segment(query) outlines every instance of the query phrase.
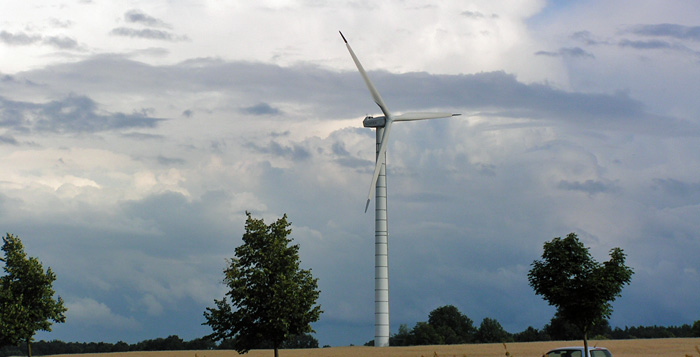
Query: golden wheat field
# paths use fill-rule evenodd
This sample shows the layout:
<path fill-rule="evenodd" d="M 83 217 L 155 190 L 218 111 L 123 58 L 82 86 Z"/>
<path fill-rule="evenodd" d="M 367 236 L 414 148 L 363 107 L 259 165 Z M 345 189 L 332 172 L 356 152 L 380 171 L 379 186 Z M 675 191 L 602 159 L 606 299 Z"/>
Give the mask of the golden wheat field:
<path fill-rule="evenodd" d="M 504 357 L 508 351 L 512 357 L 539 357 L 550 349 L 558 347 L 581 345 L 582 341 L 552 341 L 548 342 L 517 343 L 499 344 L 483 344 L 395 347 L 380 348 L 356 346 L 293 350 L 280 350 L 280 357 L 347 357 L 358 356 L 381 357 L 465 357 Z M 614 357 L 641 357 L 664 356 L 683 357 L 687 356 L 700 357 L 700 352 L 696 346 L 700 346 L 700 338 L 675 338 L 671 339 L 608 340 L 604 341 L 590 341 L 590 346 L 600 346 L 608 348 L 612 353 Z M 64 356 L 87 357 L 226 357 L 240 356 L 234 351 L 214 351 L 185 351 L 139 352 L 97 354 L 63 355 Z M 273 357 L 273 350 L 254 350 L 245 355 L 251 357 Z"/>

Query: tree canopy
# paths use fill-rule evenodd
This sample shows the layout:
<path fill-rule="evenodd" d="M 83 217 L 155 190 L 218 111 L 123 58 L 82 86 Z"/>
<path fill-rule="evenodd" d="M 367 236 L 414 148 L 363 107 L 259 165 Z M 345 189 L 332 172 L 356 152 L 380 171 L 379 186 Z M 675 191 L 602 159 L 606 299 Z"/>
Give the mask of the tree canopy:
<path fill-rule="evenodd" d="M 575 326 L 583 333 L 584 347 L 588 347 L 588 334 L 595 325 L 610 317 L 612 310 L 611 302 L 620 296 L 623 286 L 630 283 L 633 270 L 625 265 L 625 255 L 621 248 L 614 248 L 610 250 L 610 260 L 601 264 L 595 261 L 591 256 L 589 251 L 578 238 L 575 233 L 571 233 L 564 239 L 558 237 L 549 242 L 544 242 L 544 250 L 541 260 L 534 261 L 528 276 L 530 286 L 551 305 L 557 306 L 557 315 Z"/>
<path fill-rule="evenodd" d="M 454 305 L 447 305 L 438 308 L 430 312 L 428 322 L 442 338 L 442 343 L 447 344 L 461 344 L 473 342 L 476 331 L 473 325 L 473 321 L 463 314 Z"/>
<path fill-rule="evenodd" d="M 473 325 L 473 321 L 458 310 L 458 308 L 452 305 L 445 305 L 430 312 L 428 322 L 418 322 L 410 331 L 405 324 L 400 325 L 398 333 L 394 335 L 390 338 L 390 345 L 396 346 L 439 344 L 458 344 L 471 343 L 476 341 L 477 330 Z"/>
<path fill-rule="evenodd" d="M 4 274 L 0 279 L 0 345 L 18 345 L 22 342 L 27 342 L 27 355 L 31 357 L 31 343 L 36 332 L 40 330 L 45 331 L 51 331 L 52 321 L 58 323 L 65 322 L 65 309 L 62 298 L 52 299 L 55 293 L 52 286 L 57 277 L 49 267 L 45 273 L 41 264 L 35 257 L 27 257 L 21 241 L 18 237 L 8 233 L 3 239 L 2 251 L 4 252 L 4 257 L 0 259 L 4 264 Z"/>
<path fill-rule="evenodd" d="M 275 222 L 267 226 L 262 219 L 253 219 L 250 213 L 246 212 L 247 216 L 243 238 L 243 244 L 235 249 L 235 255 L 224 272 L 224 282 L 230 289 L 222 300 L 215 300 L 216 308 L 207 308 L 204 313 L 206 324 L 212 327 L 213 333 L 209 336 L 215 340 L 230 340 L 234 348 L 241 354 L 258 347 L 261 341 L 270 341 L 277 357 L 280 345 L 292 335 L 302 335 L 313 331 L 310 324 L 318 320 L 322 312 L 316 301 L 320 293 L 317 286 L 317 279 L 313 278 L 310 270 L 299 269 L 299 245 L 290 245 L 291 223 L 287 221 L 286 214 Z"/>
<path fill-rule="evenodd" d="M 482 343 L 488 343 L 505 342 L 509 340 L 510 335 L 502 326 L 497 320 L 490 318 L 484 318 L 481 323 L 479 328 L 477 332 L 477 339 Z"/>

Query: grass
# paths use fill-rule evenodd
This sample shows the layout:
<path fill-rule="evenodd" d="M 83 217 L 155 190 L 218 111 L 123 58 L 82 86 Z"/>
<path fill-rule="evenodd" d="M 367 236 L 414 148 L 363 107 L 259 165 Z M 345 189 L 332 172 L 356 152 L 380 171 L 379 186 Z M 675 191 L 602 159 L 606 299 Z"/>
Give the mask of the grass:
<path fill-rule="evenodd" d="M 380 357 L 507 357 L 540 357 L 549 350 L 558 347 L 582 345 L 582 341 L 549 341 L 547 342 L 517 343 L 499 344 L 483 344 L 393 347 L 381 348 L 357 346 L 294 350 L 280 350 L 280 357 L 353 357 L 357 356 Z M 700 338 L 674 338 L 668 339 L 609 340 L 597 341 L 591 341 L 591 346 L 595 345 L 608 348 L 612 353 L 614 357 L 646 357 L 667 356 L 672 357 L 696 356 L 700 355 L 700 350 L 696 346 L 700 345 Z M 99 354 L 90 354 L 72 355 L 76 357 L 226 357 L 240 356 L 234 351 L 228 351 L 213 350 L 209 351 L 175 351 L 153 352 L 138 352 Z M 271 357 L 274 353 L 270 350 L 254 350 L 243 356 L 256 357 Z"/>

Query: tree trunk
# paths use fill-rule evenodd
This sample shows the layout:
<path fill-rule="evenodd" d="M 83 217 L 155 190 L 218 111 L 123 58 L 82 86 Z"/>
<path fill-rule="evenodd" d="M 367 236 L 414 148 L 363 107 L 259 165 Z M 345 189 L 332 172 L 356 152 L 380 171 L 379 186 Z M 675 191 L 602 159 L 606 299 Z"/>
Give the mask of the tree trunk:
<path fill-rule="evenodd" d="M 584 329 L 584 357 L 589 357 L 590 355 L 588 348 L 588 331 L 585 331 Z"/>
<path fill-rule="evenodd" d="M 31 337 L 29 338 L 27 338 L 27 356 L 30 357 L 32 356 L 31 351 Z"/>
<path fill-rule="evenodd" d="M 279 353 L 278 351 L 280 343 L 275 341 L 274 344 L 274 357 L 279 357 Z"/>

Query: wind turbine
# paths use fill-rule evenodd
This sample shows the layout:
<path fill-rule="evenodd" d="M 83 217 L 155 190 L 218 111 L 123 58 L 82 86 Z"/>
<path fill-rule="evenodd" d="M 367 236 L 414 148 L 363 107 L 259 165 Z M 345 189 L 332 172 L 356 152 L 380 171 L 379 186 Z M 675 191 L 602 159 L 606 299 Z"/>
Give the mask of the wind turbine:
<path fill-rule="evenodd" d="M 365 209 L 366 213 L 373 194 L 376 190 L 375 205 L 375 337 L 374 342 L 376 346 L 381 347 L 388 346 L 390 333 L 389 318 L 388 249 L 387 187 L 386 180 L 386 152 L 389 135 L 393 121 L 407 121 L 442 118 L 462 115 L 443 112 L 420 112 L 406 113 L 399 115 L 392 115 L 387 108 L 378 92 L 370 80 L 366 72 L 342 33 L 340 32 L 347 48 L 371 95 L 385 116 L 376 117 L 368 116 L 363 120 L 363 127 L 376 128 L 376 162 Z"/>

